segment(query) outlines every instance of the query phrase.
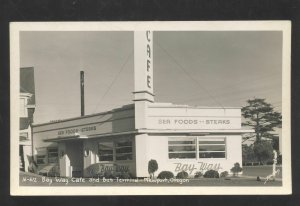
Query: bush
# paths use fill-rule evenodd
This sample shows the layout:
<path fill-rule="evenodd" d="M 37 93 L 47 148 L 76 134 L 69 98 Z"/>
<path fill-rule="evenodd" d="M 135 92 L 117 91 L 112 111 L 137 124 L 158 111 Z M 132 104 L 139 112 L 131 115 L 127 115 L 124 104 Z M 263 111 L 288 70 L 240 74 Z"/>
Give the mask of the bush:
<path fill-rule="evenodd" d="M 272 161 L 273 157 L 273 148 L 271 143 L 267 141 L 262 141 L 258 142 L 255 142 L 253 147 L 254 153 L 257 158 L 259 162 L 264 164 L 265 163 L 268 161 Z"/>
<path fill-rule="evenodd" d="M 133 177 L 129 172 L 121 172 L 115 175 L 115 176 L 121 179 L 129 179 Z"/>
<path fill-rule="evenodd" d="M 199 171 L 195 173 L 194 178 L 199 178 L 203 177 L 203 173 Z"/>
<path fill-rule="evenodd" d="M 282 155 L 280 155 L 282 154 L 278 155 L 277 160 L 277 164 L 281 165 L 282 163 Z"/>
<path fill-rule="evenodd" d="M 229 173 L 227 172 L 229 171 L 224 171 L 220 173 L 220 177 L 223 178 L 227 177 Z"/>
<path fill-rule="evenodd" d="M 99 173 L 95 176 L 93 177 L 96 177 L 110 179 L 114 179 L 118 178 L 123 179 L 129 179 L 133 177 L 133 175 L 131 173 L 127 172 L 118 172 L 110 171 L 107 171 Z"/>
<path fill-rule="evenodd" d="M 203 177 L 208 178 L 219 178 L 219 173 L 215 170 L 209 170 L 207 171 L 206 171 Z"/>
<path fill-rule="evenodd" d="M 150 174 L 150 178 L 154 178 L 154 174 L 158 169 L 158 164 L 156 160 L 151 159 L 148 163 L 148 173 Z"/>
<path fill-rule="evenodd" d="M 235 176 L 239 175 L 237 174 L 242 171 L 242 168 L 241 168 L 239 163 L 238 162 L 233 165 L 235 166 L 231 168 L 231 172 L 232 172 L 234 176 Z"/>
<path fill-rule="evenodd" d="M 168 171 L 163 171 L 161 172 L 160 172 L 157 178 L 160 179 L 166 179 L 164 178 L 169 179 L 174 178 L 174 174 L 172 172 Z"/>
<path fill-rule="evenodd" d="M 187 179 L 188 177 L 188 173 L 184 171 L 179 172 L 176 176 L 176 178 L 181 179 Z"/>
<path fill-rule="evenodd" d="M 103 177 L 108 179 L 109 178 L 115 179 L 116 178 L 113 172 L 111 171 L 106 171 L 103 173 Z"/>

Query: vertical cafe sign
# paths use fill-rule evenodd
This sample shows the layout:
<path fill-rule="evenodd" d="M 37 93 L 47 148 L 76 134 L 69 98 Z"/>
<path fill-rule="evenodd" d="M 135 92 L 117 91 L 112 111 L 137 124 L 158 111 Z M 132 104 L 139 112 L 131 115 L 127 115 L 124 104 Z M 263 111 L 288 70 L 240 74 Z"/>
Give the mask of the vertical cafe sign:
<path fill-rule="evenodd" d="M 135 31 L 134 34 L 134 64 L 135 89 L 135 93 L 141 95 L 136 95 L 136 97 L 141 98 L 153 98 L 153 32 L 151 31 Z"/>

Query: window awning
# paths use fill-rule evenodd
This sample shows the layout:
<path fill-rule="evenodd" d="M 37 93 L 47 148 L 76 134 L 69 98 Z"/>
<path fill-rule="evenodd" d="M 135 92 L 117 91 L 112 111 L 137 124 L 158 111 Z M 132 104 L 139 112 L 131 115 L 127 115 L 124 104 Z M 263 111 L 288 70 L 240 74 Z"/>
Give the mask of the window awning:
<path fill-rule="evenodd" d="M 132 134 L 136 134 L 138 132 L 136 131 L 126 131 L 128 132 L 124 132 L 110 133 L 102 134 L 86 135 L 77 134 L 70 136 L 61 136 L 53 138 L 50 138 L 43 141 L 47 142 L 57 142 L 64 141 L 75 140 L 79 140 L 95 138 L 103 137 L 116 136 L 128 135 Z"/>
<path fill-rule="evenodd" d="M 84 135 L 73 135 L 71 136 L 64 136 L 53 138 L 47 139 L 43 141 L 48 142 L 58 142 L 63 141 L 74 140 L 78 140 L 87 139 L 88 137 Z"/>

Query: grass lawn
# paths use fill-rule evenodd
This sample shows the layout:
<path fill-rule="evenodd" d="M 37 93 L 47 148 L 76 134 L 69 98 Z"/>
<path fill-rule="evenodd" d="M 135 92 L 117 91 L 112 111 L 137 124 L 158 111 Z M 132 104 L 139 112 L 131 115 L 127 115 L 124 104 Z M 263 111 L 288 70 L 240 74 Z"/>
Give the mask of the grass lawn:
<path fill-rule="evenodd" d="M 276 181 L 271 181 L 264 184 L 264 178 L 272 172 L 272 166 L 256 166 L 250 167 L 243 167 L 243 175 L 240 177 L 230 177 L 226 179 L 222 178 L 217 179 L 205 178 L 194 179 L 176 180 L 162 180 L 162 182 L 156 182 L 156 180 L 152 182 L 142 179 L 132 179 L 125 182 L 122 180 L 117 180 L 97 178 L 75 178 L 45 177 L 33 174 L 21 172 L 20 175 L 20 185 L 23 186 L 119 186 L 183 186 L 267 186 L 265 187 L 274 186 L 282 186 L 281 176 L 278 176 Z M 261 177 L 262 181 L 256 181 L 257 176 Z M 281 170 L 281 167 L 278 168 Z"/>
<path fill-rule="evenodd" d="M 244 166 L 243 169 L 243 175 L 246 176 L 256 176 L 265 177 L 271 174 L 272 172 L 272 165 L 265 165 L 261 166 Z M 280 171 L 280 173 L 276 175 L 276 178 L 282 178 L 282 167 L 277 165 L 276 170 L 279 169 Z"/>

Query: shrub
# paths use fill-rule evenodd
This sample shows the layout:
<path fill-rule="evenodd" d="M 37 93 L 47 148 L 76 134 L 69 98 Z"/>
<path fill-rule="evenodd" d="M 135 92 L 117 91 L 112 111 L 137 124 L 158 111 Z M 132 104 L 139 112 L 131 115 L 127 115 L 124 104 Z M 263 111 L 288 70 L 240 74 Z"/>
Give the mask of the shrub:
<path fill-rule="evenodd" d="M 195 173 L 194 178 L 199 178 L 203 177 L 203 173 L 200 171 L 199 171 Z"/>
<path fill-rule="evenodd" d="M 255 142 L 253 148 L 254 153 L 257 158 L 259 162 L 264 164 L 265 163 L 268 161 L 272 161 L 273 155 L 273 148 L 271 143 L 266 141 L 261 141 L 259 142 Z"/>
<path fill-rule="evenodd" d="M 220 173 L 220 177 L 223 178 L 227 177 L 229 173 L 227 172 L 229 171 L 224 171 Z"/>
<path fill-rule="evenodd" d="M 158 169 L 158 164 L 156 160 L 151 159 L 148 163 L 148 173 L 150 174 L 150 178 L 154 178 L 154 174 Z"/>
<path fill-rule="evenodd" d="M 115 179 L 116 177 L 114 173 L 115 172 L 109 171 L 105 171 L 104 173 L 104 177 L 107 178 Z"/>
<path fill-rule="evenodd" d="M 160 172 L 157 178 L 160 179 L 166 179 L 164 178 L 169 179 L 174 178 L 174 174 L 172 172 L 168 171 L 163 171 L 161 172 Z"/>
<path fill-rule="evenodd" d="M 215 170 L 209 170 L 205 172 L 204 177 L 207 178 L 219 178 L 219 173 Z"/>
<path fill-rule="evenodd" d="M 282 155 L 280 155 L 282 154 L 278 155 L 277 160 L 277 164 L 281 165 L 282 163 Z"/>
<path fill-rule="evenodd" d="M 188 173 L 186 171 L 183 171 L 179 172 L 176 176 L 176 178 L 181 179 L 187 179 L 188 177 Z"/>
<path fill-rule="evenodd" d="M 239 175 L 237 174 L 242 171 L 242 168 L 241 168 L 239 163 L 238 162 L 233 165 L 235 166 L 231 168 L 231 172 L 232 172 L 234 176 L 235 176 Z"/>
<path fill-rule="evenodd" d="M 128 179 L 132 178 L 132 175 L 128 172 L 121 172 L 115 175 L 115 176 L 121 179 Z"/>

